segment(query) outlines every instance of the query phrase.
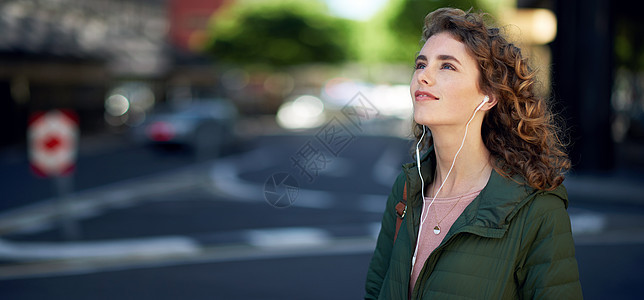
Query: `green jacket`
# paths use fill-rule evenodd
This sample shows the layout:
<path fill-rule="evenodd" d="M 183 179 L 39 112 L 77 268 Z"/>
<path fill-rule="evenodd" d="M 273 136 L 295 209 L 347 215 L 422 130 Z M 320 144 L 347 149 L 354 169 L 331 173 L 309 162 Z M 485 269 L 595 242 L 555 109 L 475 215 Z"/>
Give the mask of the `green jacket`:
<path fill-rule="evenodd" d="M 569 217 L 566 210 L 568 204 L 567 193 L 563 185 L 551 192 L 536 190 L 506 178 L 493 171 L 486 186 L 457 219 L 440 245 L 430 255 L 424 265 L 410 299 L 581 299 L 582 295 Z M 411 268 L 411 261 L 419 228 L 422 205 L 418 172 L 415 163 L 403 165 L 403 170 L 398 177 L 388 198 L 376 247 L 368 270 L 365 299 L 407 299 Z M 395 231 L 396 216 L 395 207 L 402 197 L 405 182 L 408 183 L 408 207 L 395 243 L 393 239 Z M 431 182 L 434 167 L 429 158 L 434 155 L 425 155 L 421 167 L 426 182 Z"/>

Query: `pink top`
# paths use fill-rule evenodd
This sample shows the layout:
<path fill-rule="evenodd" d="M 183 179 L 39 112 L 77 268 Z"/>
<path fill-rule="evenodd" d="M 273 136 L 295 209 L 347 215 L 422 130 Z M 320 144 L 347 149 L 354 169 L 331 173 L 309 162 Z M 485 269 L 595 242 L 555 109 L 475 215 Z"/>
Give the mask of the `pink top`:
<path fill-rule="evenodd" d="M 416 261 L 412 271 L 411 276 L 409 291 L 411 293 L 421 270 L 430 254 L 438 247 L 455 221 L 462 213 L 467 206 L 478 196 L 482 189 L 461 196 L 442 198 L 437 198 L 428 210 L 429 205 L 432 201 L 432 197 L 425 197 L 424 202 L 421 219 L 425 218 L 418 240 L 418 251 L 416 255 Z M 435 234 L 434 227 L 438 225 L 441 228 L 439 234 Z"/>

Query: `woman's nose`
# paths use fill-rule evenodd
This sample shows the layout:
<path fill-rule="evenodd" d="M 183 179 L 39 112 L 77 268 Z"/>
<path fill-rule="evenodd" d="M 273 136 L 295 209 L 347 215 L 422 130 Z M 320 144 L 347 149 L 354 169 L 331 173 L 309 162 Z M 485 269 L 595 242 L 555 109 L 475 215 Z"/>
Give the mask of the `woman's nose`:
<path fill-rule="evenodd" d="M 419 83 L 426 85 L 433 85 L 434 83 L 434 79 L 432 74 L 430 74 L 431 72 L 426 68 L 422 70 L 419 75 L 418 78 Z"/>

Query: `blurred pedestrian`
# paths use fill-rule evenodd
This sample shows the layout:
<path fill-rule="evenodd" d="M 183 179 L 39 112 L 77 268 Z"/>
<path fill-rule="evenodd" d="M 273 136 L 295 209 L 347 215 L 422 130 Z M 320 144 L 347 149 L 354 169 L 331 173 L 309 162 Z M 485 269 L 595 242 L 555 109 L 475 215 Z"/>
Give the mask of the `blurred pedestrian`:
<path fill-rule="evenodd" d="M 498 28 L 487 25 L 485 15 L 444 7 L 427 15 L 423 31 L 424 45 L 417 56 L 410 86 L 414 109 L 415 163 L 406 164 L 394 184 L 388 199 L 375 251 L 368 271 L 365 298 L 370 299 L 535 299 L 578 299 L 582 297 L 569 216 L 566 210 L 568 204 L 567 193 L 562 183 L 570 163 L 562 145 L 547 102 L 535 94 L 535 75 L 519 48 L 507 40 Z"/>

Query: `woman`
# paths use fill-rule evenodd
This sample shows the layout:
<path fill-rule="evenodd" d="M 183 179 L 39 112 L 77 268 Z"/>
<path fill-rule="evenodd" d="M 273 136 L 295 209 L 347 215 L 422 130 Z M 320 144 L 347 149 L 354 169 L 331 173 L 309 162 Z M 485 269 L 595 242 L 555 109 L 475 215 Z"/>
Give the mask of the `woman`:
<path fill-rule="evenodd" d="M 562 182 L 570 164 L 557 136 L 546 102 L 534 94 L 535 78 L 520 50 L 501 35 L 498 28 L 487 27 L 481 15 L 444 7 L 426 16 L 423 37 L 425 42 L 416 59 L 410 90 L 413 99 L 417 162 L 405 165 L 394 185 L 388 201 L 376 247 L 367 276 L 366 299 L 441 299 L 464 298 L 483 299 L 577 299 L 582 297 L 567 207 L 567 194 Z M 400 229 L 395 228 L 398 217 Z"/>

